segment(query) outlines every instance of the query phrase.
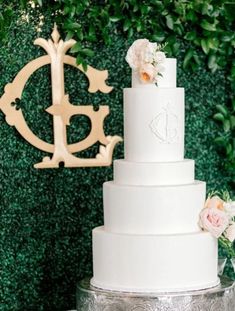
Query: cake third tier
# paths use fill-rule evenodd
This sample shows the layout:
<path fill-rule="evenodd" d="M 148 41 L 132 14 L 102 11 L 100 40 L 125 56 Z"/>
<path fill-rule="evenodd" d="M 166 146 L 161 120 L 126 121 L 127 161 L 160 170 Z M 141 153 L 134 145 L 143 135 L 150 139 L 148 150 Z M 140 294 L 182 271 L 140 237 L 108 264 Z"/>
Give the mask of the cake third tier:
<path fill-rule="evenodd" d="M 204 205 L 206 185 L 205 182 L 196 181 L 191 184 L 171 186 L 135 186 L 119 185 L 114 182 L 108 182 L 104 184 L 104 220 L 105 230 L 115 233 L 140 234 L 170 234 L 199 232 L 198 220 L 198 216 Z"/>

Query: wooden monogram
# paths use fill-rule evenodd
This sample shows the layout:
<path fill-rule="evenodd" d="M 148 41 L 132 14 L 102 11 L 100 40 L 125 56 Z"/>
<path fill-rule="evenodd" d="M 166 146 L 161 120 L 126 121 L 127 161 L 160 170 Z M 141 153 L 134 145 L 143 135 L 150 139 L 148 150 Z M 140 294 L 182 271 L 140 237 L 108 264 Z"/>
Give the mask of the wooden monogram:
<path fill-rule="evenodd" d="M 100 91 L 104 93 L 109 93 L 113 88 L 107 85 L 105 81 L 108 77 L 107 70 L 100 71 L 89 66 L 85 72 L 81 65 L 76 65 L 76 59 L 65 53 L 77 42 L 71 39 L 67 41 L 60 40 L 60 35 L 55 24 L 51 37 L 52 39 L 46 40 L 42 38 L 35 39 L 34 44 L 41 46 L 47 53 L 47 54 L 29 62 L 23 69 L 21 69 L 13 81 L 5 86 L 4 93 L 0 100 L 0 108 L 6 116 L 6 120 L 9 125 L 14 126 L 21 135 L 32 145 L 41 150 L 53 154 L 52 157 L 44 157 L 43 161 L 34 165 L 35 168 L 58 168 L 60 163 L 67 167 L 109 166 L 112 162 L 112 156 L 115 145 L 123 139 L 118 136 L 106 136 L 103 129 L 104 118 L 109 114 L 109 106 L 100 106 L 99 111 L 94 111 L 93 106 L 81 105 L 74 105 L 69 102 L 69 96 L 65 94 L 64 79 L 64 64 L 70 65 L 78 69 L 85 74 L 89 81 L 89 85 L 88 92 L 93 93 Z M 21 98 L 25 85 L 29 78 L 36 70 L 45 65 L 51 65 L 52 101 L 52 105 L 45 110 L 53 116 L 54 138 L 54 144 L 47 143 L 35 135 L 28 126 L 25 120 L 21 109 L 17 109 L 12 103 Z M 70 123 L 70 118 L 75 115 L 86 115 L 91 121 L 91 130 L 89 135 L 81 141 L 71 144 L 67 144 L 67 137 L 66 128 Z M 100 142 L 99 152 L 95 158 L 78 158 L 72 154 L 86 149 L 91 146 L 96 142 Z"/>

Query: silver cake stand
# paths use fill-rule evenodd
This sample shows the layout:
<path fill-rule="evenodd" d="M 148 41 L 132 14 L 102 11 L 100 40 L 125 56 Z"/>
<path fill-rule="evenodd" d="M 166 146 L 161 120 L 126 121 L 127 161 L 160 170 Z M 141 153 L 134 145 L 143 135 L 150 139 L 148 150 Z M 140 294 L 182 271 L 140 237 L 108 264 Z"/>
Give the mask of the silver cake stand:
<path fill-rule="evenodd" d="M 88 278 L 79 283 L 77 290 L 77 311 L 235 311 L 235 282 L 227 278 L 222 277 L 220 286 L 209 289 L 197 291 L 175 293 L 147 294 L 110 291 L 102 290 L 91 286 Z"/>

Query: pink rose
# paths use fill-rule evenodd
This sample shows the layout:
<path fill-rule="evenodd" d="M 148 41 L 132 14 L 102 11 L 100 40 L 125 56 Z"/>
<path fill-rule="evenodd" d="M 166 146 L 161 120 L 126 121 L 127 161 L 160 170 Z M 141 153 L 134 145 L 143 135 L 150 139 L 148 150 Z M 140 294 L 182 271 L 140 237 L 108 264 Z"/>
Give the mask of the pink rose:
<path fill-rule="evenodd" d="M 140 80 L 144 83 L 153 83 L 155 82 L 156 74 L 156 69 L 153 65 L 149 64 L 144 64 L 140 69 L 139 73 L 140 77 Z"/>
<path fill-rule="evenodd" d="M 228 226 L 229 224 L 229 218 L 225 212 L 213 206 L 213 207 L 203 209 L 200 214 L 199 226 L 203 229 L 210 232 L 211 234 L 217 238 L 219 238 L 224 232 Z"/>
<path fill-rule="evenodd" d="M 225 237 L 231 242 L 233 243 L 235 239 L 235 223 L 233 222 L 227 229 L 225 233 Z"/>
<path fill-rule="evenodd" d="M 142 55 L 142 53 L 148 45 L 149 44 L 149 40 L 145 39 L 139 39 L 135 41 L 134 42 L 130 47 L 128 50 L 126 57 L 126 60 L 130 67 L 135 70 L 141 67 L 143 62 Z"/>

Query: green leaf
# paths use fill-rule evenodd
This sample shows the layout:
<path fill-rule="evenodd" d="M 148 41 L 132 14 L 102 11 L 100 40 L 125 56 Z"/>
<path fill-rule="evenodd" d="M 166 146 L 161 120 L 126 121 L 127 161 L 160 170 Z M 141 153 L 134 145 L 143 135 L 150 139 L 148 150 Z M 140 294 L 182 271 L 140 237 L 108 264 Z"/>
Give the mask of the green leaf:
<path fill-rule="evenodd" d="M 72 23 L 71 23 L 67 26 L 72 30 L 76 30 L 81 28 L 81 24 L 80 24 L 76 22 Z"/>
<path fill-rule="evenodd" d="M 121 16 L 111 16 L 110 19 L 110 21 L 115 23 L 116 22 L 120 21 L 123 17 Z"/>
<path fill-rule="evenodd" d="M 200 65 L 201 62 L 199 56 L 198 55 L 194 53 L 193 58 L 198 66 L 199 65 Z"/>
<path fill-rule="evenodd" d="M 202 8 L 202 14 L 205 15 L 209 15 L 209 13 L 213 8 L 214 7 L 210 4 L 206 2 L 204 2 Z"/>
<path fill-rule="evenodd" d="M 232 32 L 224 32 L 221 37 L 221 41 L 225 42 L 229 42 L 233 39 L 234 35 L 234 32 L 230 31 Z"/>
<path fill-rule="evenodd" d="M 76 32 L 78 38 L 81 42 L 84 38 L 84 37 L 82 29 L 78 29 Z"/>
<path fill-rule="evenodd" d="M 217 113 L 215 114 L 214 114 L 213 118 L 218 121 L 224 121 L 224 117 L 222 113 Z"/>
<path fill-rule="evenodd" d="M 216 38 L 208 38 L 207 40 L 207 44 L 209 47 L 210 48 L 216 50 L 218 49 L 219 45 L 219 40 Z"/>
<path fill-rule="evenodd" d="M 96 40 L 96 33 L 94 25 L 90 25 L 89 28 L 88 35 L 88 39 L 93 42 L 94 41 Z"/>
<path fill-rule="evenodd" d="M 73 38 L 74 34 L 72 31 L 68 31 L 68 32 L 66 36 L 65 41 L 69 40 Z"/>
<path fill-rule="evenodd" d="M 172 17 L 169 15 L 167 15 L 166 18 L 166 24 L 169 29 L 173 30 L 174 26 L 174 22 Z"/>
<path fill-rule="evenodd" d="M 234 15 L 235 9 L 235 5 L 234 1 L 230 1 L 230 2 L 225 3 L 225 7 L 226 13 L 228 17 L 231 21 L 234 21 L 235 19 L 235 13 Z"/>
<path fill-rule="evenodd" d="M 71 13 L 71 7 L 67 6 L 66 6 L 63 11 L 64 15 L 67 15 Z"/>
<path fill-rule="evenodd" d="M 209 69 L 212 69 L 210 70 L 215 71 L 218 67 L 216 60 L 216 56 L 213 54 L 209 56 L 208 61 L 208 65 Z"/>
<path fill-rule="evenodd" d="M 228 144 L 226 147 L 226 154 L 231 156 L 233 152 L 233 149 L 231 144 Z"/>
<path fill-rule="evenodd" d="M 25 8 L 27 4 L 27 0 L 20 0 L 20 4 L 22 8 Z M 3 2 L 3 1 L 4 0 L 0 1 Z"/>
<path fill-rule="evenodd" d="M 208 20 L 203 20 L 200 24 L 203 29 L 210 31 L 216 31 L 216 28 L 215 24 L 212 24 L 207 21 Z"/>
<path fill-rule="evenodd" d="M 142 15 L 146 15 L 150 10 L 151 12 L 151 7 L 147 5 L 142 5 L 141 7 L 140 5 L 141 13 Z"/>
<path fill-rule="evenodd" d="M 201 39 L 201 46 L 205 54 L 208 54 L 210 50 L 210 48 L 206 39 Z"/>
<path fill-rule="evenodd" d="M 226 139 L 225 138 L 220 136 L 220 137 L 215 138 L 214 141 L 215 143 L 221 146 L 227 145 L 226 144 Z"/>
<path fill-rule="evenodd" d="M 193 56 L 194 52 L 193 49 L 189 49 L 186 53 L 183 63 L 183 67 L 184 69 L 188 66 L 190 61 Z"/>
<path fill-rule="evenodd" d="M 37 2 L 41 7 L 42 5 L 42 0 L 37 0 Z"/>
<path fill-rule="evenodd" d="M 133 10 L 133 12 L 137 12 L 139 10 L 139 6 L 136 4 L 135 3 Z"/>
<path fill-rule="evenodd" d="M 131 27 L 128 31 L 128 38 L 132 38 L 132 37 L 134 33 L 133 27 L 132 29 Z"/>
<path fill-rule="evenodd" d="M 86 72 L 88 67 L 87 63 L 86 62 L 82 62 L 82 66 L 84 71 Z"/>
<path fill-rule="evenodd" d="M 235 127 L 235 116 L 233 115 L 231 116 L 230 117 L 230 121 L 231 129 L 234 129 Z"/>
<path fill-rule="evenodd" d="M 179 42 L 175 42 L 172 46 L 172 48 L 174 55 L 177 55 L 180 50 L 180 43 Z"/>
<path fill-rule="evenodd" d="M 74 44 L 70 50 L 71 53 L 76 53 L 82 50 L 81 44 L 77 42 L 77 43 Z"/>
<path fill-rule="evenodd" d="M 185 39 L 191 41 L 195 39 L 196 37 L 196 32 L 194 31 L 190 31 L 192 32 L 188 32 L 184 37 Z"/>
<path fill-rule="evenodd" d="M 142 23 L 140 22 L 136 24 L 138 25 L 136 26 L 137 32 L 140 32 L 142 29 Z"/>
<path fill-rule="evenodd" d="M 155 34 L 152 36 L 153 41 L 161 42 L 165 40 L 165 34 L 163 32 L 159 32 Z"/>
<path fill-rule="evenodd" d="M 167 44 L 164 50 L 165 52 L 168 56 L 168 57 L 172 56 L 172 49 L 170 45 L 171 44 Z"/>
<path fill-rule="evenodd" d="M 127 19 L 126 19 L 123 26 L 123 29 L 125 32 L 129 29 L 131 25 L 131 21 Z"/>
<path fill-rule="evenodd" d="M 222 112 L 223 116 L 227 117 L 228 115 L 228 111 L 226 107 L 220 104 L 218 104 L 217 106 L 216 104 L 216 108 L 221 114 Z"/>
<path fill-rule="evenodd" d="M 174 32 L 180 36 L 182 36 L 184 34 L 184 30 L 182 25 L 180 24 L 181 25 L 176 25 L 174 28 Z"/>
<path fill-rule="evenodd" d="M 234 113 L 235 110 L 235 99 L 232 99 L 232 107 Z"/>
<path fill-rule="evenodd" d="M 89 57 L 93 57 L 95 53 L 93 53 L 95 52 L 90 49 L 86 48 L 81 50 L 80 49 L 80 53 L 81 53 Z"/>
<path fill-rule="evenodd" d="M 197 17 L 194 11 L 193 12 L 193 8 L 192 10 L 188 11 L 186 15 L 186 19 L 191 21 L 194 22 L 197 20 Z"/>
<path fill-rule="evenodd" d="M 83 62 L 83 59 L 79 54 L 76 58 L 76 64 L 79 65 Z"/>
<path fill-rule="evenodd" d="M 228 119 L 225 119 L 223 122 L 223 128 L 225 132 L 228 132 L 230 129 L 230 123 Z"/>

